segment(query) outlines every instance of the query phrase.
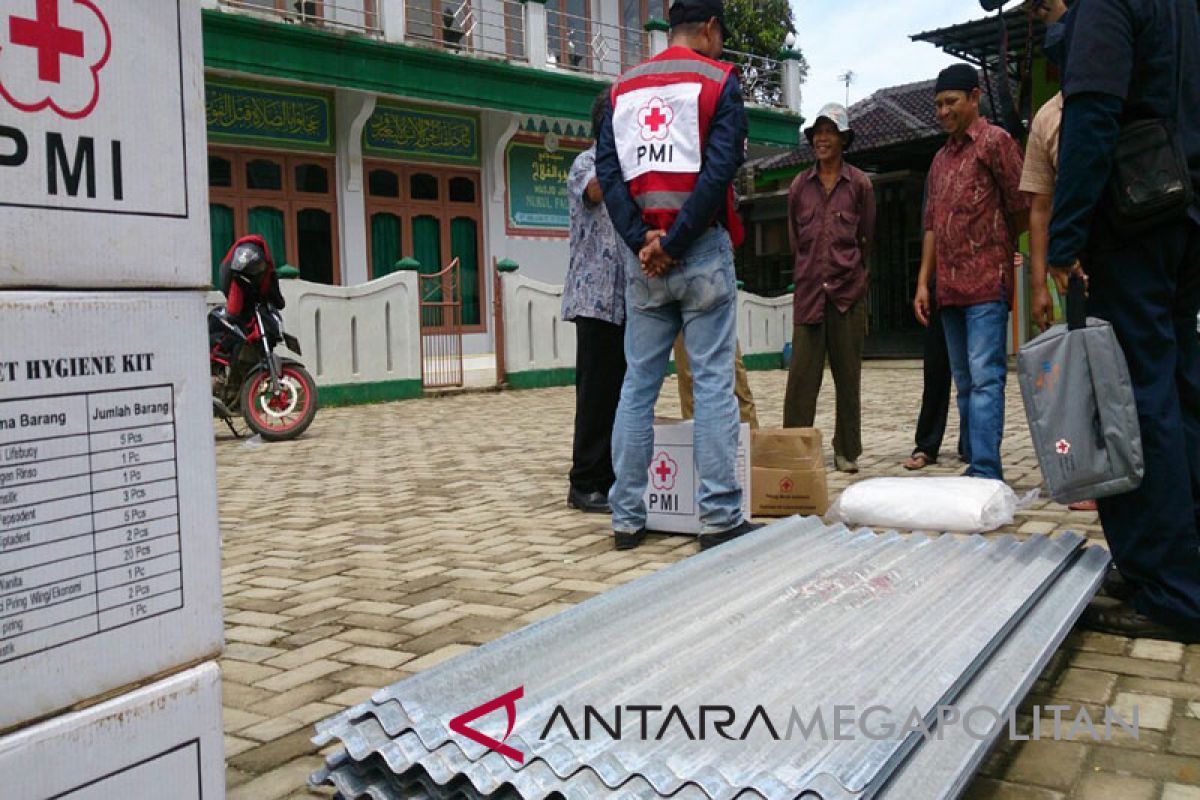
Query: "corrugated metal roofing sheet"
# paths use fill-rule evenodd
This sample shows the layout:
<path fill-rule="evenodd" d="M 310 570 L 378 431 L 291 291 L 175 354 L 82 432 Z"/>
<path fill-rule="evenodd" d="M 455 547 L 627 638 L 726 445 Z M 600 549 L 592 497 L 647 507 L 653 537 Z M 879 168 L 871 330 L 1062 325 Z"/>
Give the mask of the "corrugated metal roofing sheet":
<path fill-rule="evenodd" d="M 792 518 L 623 586 L 377 693 L 371 700 L 318 725 L 317 745 L 340 739 L 347 751 L 313 780 L 333 782 L 347 796 L 404 796 L 399 785 L 454 787 L 463 797 L 513 791 L 520 797 L 668 796 L 724 799 L 736 796 L 792 797 L 809 790 L 824 800 L 873 796 L 917 743 L 920 733 L 884 740 L 783 737 L 793 708 L 807 721 L 818 708 L 831 721 L 834 705 L 891 709 L 874 720 L 902 727 L 913 711 L 929 722 L 936 708 L 953 700 L 1061 572 L 1076 560 L 1082 539 L 1073 535 L 1026 540 L 884 535 L 824 526 L 816 519 Z M 736 733 L 763 707 L 778 730 L 750 724 L 742 740 L 699 735 L 676 724 L 659 740 L 638 733 L 625 716 L 627 736 L 576 739 L 566 725 L 546 725 L 560 706 L 579 729 L 585 705 L 595 706 L 610 724 L 636 705 L 676 706 L 693 726 L 700 706 L 728 706 L 736 713 Z M 525 687 L 514 727 L 505 742 L 526 754 L 521 765 L 449 731 L 449 720 L 519 686 Z"/>
<path fill-rule="evenodd" d="M 1042 597 L 960 695 L 954 704 L 961 709 L 985 706 L 1007 714 L 1020 704 L 1099 586 L 1110 560 L 1108 552 L 1099 546 L 1085 549 Z M 992 745 L 1004 731 L 997 730 L 987 739 L 972 738 L 963 727 L 945 729 L 943 737 L 921 745 L 888 782 L 880 796 L 889 800 L 946 800 L 957 797 L 964 791 Z"/>

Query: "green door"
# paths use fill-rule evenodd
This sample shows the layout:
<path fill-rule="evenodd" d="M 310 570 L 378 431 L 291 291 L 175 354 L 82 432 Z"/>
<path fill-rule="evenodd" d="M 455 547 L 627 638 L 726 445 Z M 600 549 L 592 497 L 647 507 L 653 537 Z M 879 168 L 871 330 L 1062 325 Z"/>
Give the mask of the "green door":
<path fill-rule="evenodd" d="M 374 213 L 371 219 L 371 243 L 372 265 L 371 274 L 372 278 L 380 278 L 395 271 L 397 261 L 402 257 L 402 231 L 401 220 L 397 215 L 385 212 Z"/>
<path fill-rule="evenodd" d="M 413 218 L 413 257 L 419 262 L 421 274 L 433 274 L 442 270 L 441 241 L 441 222 L 436 216 L 422 215 Z M 420 284 L 420 300 L 427 302 L 437 302 L 442 300 L 443 294 L 440 283 L 422 280 Z M 422 327 L 439 327 L 443 325 L 442 310 L 438 308 L 422 309 Z"/>
<path fill-rule="evenodd" d="M 481 313 L 478 280 L 478 240 L 476 223 L 473 219 L 460 217 L 452 220 L 450 229 L 452 256 L 460 259 L 460 271 L 462 306 L 462 325 L 478 325 L 481 320 Z"/>

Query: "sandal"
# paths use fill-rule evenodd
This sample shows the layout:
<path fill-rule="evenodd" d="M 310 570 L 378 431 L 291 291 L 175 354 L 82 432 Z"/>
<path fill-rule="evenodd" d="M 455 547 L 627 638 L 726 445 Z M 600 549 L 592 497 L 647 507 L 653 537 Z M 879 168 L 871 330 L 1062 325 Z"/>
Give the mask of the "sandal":
<path fill-rule="evenodd" d="M 937 462 L 921 451 L 917 451 L 903 463 L 904 468 L 911 471 L 919 470 L 923 469 L 927 466 Z"/>

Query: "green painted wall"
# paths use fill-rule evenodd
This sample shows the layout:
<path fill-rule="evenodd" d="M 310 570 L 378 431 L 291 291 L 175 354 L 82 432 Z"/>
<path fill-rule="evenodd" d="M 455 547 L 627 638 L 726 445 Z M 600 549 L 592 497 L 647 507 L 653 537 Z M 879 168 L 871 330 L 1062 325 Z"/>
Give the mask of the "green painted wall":
<path fill-rule="evenodd" d="M 422 381 L 418 380 L 399 380 L 373 383 L 327 385 L 318 387 L 318 397 L 320 405 L 328 407 L 369 403 L 395 401 L 423 397 Z"/>
<path fill-rule="evenodd" d="M 274 78 L 325 87 L 340 87 L 403 97 L 553 117 L 586 118 L 595 95 L 605 83 L 587 77 L 509 64 L 502 61 L 468 57 L 432 49 L 393 44 L 351 35 L 339 35 L 302 26 L 278 23 L 208 9 L 202 12 L 205 68 L 231 71 L 243 76 Z M 789 147 L 795 144 L 796 115 L 756 107 L 748 109 L 751 141 Z"/>

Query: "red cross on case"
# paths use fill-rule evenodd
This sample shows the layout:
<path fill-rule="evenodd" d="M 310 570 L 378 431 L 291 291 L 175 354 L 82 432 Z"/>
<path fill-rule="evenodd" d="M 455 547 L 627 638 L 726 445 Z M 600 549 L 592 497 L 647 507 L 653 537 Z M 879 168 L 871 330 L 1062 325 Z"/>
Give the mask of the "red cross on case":
<path fill-rule="evenodd" d="M 61 80 L 61 61 L 62 56 L 84 57 L 83 31 L 62 27 L 59 23 L 59 0 L 37 0 L 36 19 L 9 16 L 9 38 L 13 44 L 35 48 L 38 53 L 38 78 L 43 81 L 57 83 Z"/>

